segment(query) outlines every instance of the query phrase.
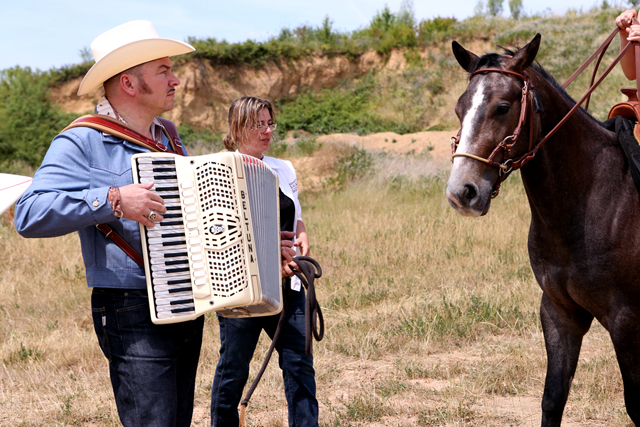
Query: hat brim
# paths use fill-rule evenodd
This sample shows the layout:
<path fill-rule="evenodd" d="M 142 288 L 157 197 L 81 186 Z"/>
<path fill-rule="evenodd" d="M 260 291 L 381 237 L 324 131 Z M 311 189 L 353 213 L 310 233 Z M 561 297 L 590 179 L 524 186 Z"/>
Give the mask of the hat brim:
<path fill-rule="evenodd" d="M 121 72 L 133 67 L 156 59 L 184 54 L 196 50 L 192 46 L 186 43 L 175 40 L 156 38 L 132 42 L 113 51 L 106 55 L 93 65 L 82 80 L 77 93 L 78 96 L 84 95 L 100 87 L 105 81 Z"/>

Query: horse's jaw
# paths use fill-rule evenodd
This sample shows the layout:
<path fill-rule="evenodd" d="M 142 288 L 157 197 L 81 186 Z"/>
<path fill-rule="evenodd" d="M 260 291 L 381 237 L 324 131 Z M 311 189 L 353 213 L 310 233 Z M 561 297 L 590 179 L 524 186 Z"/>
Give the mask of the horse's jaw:
<path fill-rule="evenodd" d="M 446 194 L 450 205 L 460 214 L 464 216 L 471 216 L 476 217 L 485 215 L 490 208 L 493 182 L 480 175 L 472 173 L 467 170 L 456 168 L 454 164 L 451 175 L 447 184 Z"/>

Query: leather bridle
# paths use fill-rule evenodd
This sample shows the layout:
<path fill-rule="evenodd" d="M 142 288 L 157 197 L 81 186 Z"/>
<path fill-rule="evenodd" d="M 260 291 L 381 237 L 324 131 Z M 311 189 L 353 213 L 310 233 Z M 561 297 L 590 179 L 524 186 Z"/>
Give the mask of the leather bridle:
<path fill-rule="evenodd" d="M 599 55 L 597 63 L 592 76 L 591 85 L 585 94 L 557 124 L 552 130 L 534 145 L 533 134 L 533 117 L 535 113 L 533 109 L 534 95 L 535 90 L 526 71 L 521 74 L 516 72 L 497 68 L 486 68 L 477 70 L 470 75 L 469 79 L 478 74 L 496 72 L 513 76 L 521 80 L 524 84 L 522 90 L 520 115 L 518 123 L 513 133 L 502 140 L 487 158 L 480 157 L 470 153 L 456 153 L 462 129 L 458 131 L 457 136 L 451 138 L 452 160 L 456 157 L 467 157 L 487 164 L 498 169 L 499 175 L 492 190 L 492 199 L 498 195 L 500 186 L 510 173 L 522 167 L 534 158 L 537 152 L 566 121 L 574 114 L 584 101 L 589 99 L 591 94 L 610 72 L 633 44 L 635 48 L 636 62 L 636 71 L 640 73 L 640 42 L 629 42 L 594 84 L 594 81 L 598 66 L 613 38 L 619 33 L 620 29 L 616 28 L 601 45 L 563 85 L 564 89 Z M 529 147 L 526 153 L 517 158 L 507 158 L 511 149 L 517 141 L 522 128 L 527 120 L 529 120 Z M 502 153 L 502 162 L 495 160 Z M 640 93 L 640 79 L 638 82 L 638 93 Z"/>

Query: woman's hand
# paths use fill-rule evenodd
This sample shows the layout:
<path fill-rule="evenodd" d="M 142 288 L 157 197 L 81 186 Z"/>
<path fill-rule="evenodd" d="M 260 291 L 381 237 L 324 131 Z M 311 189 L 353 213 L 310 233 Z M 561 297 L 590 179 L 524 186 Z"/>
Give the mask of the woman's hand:
<path fill-rule="evenodd" d="M 299 220 L 296 226 L 297 234 L 296 241 L 294 246 L 299 247 L 301 256 L 310 256 L 310 246 L 308 237 L 305 226 L 303 222 Z"/>
<path fill-rule="evenodd" d="M 637 18 L 637 14 L 635 10 L 627 10 L 620 14 L 616 19 L 616 24 L 621 30 L 626 30 L 633 24 L 633 20 Z"/>
<path fill-rule="evenodd" d="M 294 244 L 290 239 L 294 237 L 296 233 L 292 232 L 283 231 L 279 233 L 281 237 L 282 275 L 284 277 L 290 277 L 294 275 L 291 268 L 298 268 L 297 264 L 293 261 L 292 257 L 296 256 L 296 252 L 293 248 Z"/>

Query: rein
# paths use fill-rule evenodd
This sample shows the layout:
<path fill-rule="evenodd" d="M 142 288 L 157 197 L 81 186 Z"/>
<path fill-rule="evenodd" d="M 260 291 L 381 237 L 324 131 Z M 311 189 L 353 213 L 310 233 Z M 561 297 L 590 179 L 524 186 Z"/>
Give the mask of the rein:
<path fill-rule="evenodd" d="M 636 51 L 636 72 L 640 71 L 640 43 L 632 42 L 627 44 L 595 83 L 593 82 L 600 62 L 613 38 L 619 33 L 620 29 L 616 28 L 601 45 L 563 85 L 565 89 L 593 60 L 599 54 L 598 60 L 592 76 L 590 87 L 582 97 L 556 125 L 553 129 L 546 134 L 541 140 L 534 145 L 533 140 L 533 116 L 534 88 L 525 70 L 522 74 L 515 72 L 497 68 L 486 68 L 477 70 L 471 74 L 470 79 L 475 75 L 493 72 L 511 75 L 523 82 L 520 117 L 517 126 L 513 133 L 502 140 L 487 158 L 480 157 L 469 153 L 456 153 L 460 140 L 462 129 L 459 130 L 456 136 L 451 138 L 452 160 L 456 157 L 467 157 L 482 162 L 499 169 L 499 176 L 492 191 L 492 198 L 497 197 L 501 183 L 506 179 L 511 172 L 520 168 L 533 159 L 538 151 L 577 110 L 585 100 L 589 100 L 591 94 L 611 71 L 633 44 Z M 528 117 L 529 123 L 529 145 L 528 152 L 517 158 L 500 161 L 495 160 L 498 155 L 502 153 L 502 159 L 506 158 L 514 145 Z M 637 79 L 638 89 L 640 94 L 640 80 Z"/>

